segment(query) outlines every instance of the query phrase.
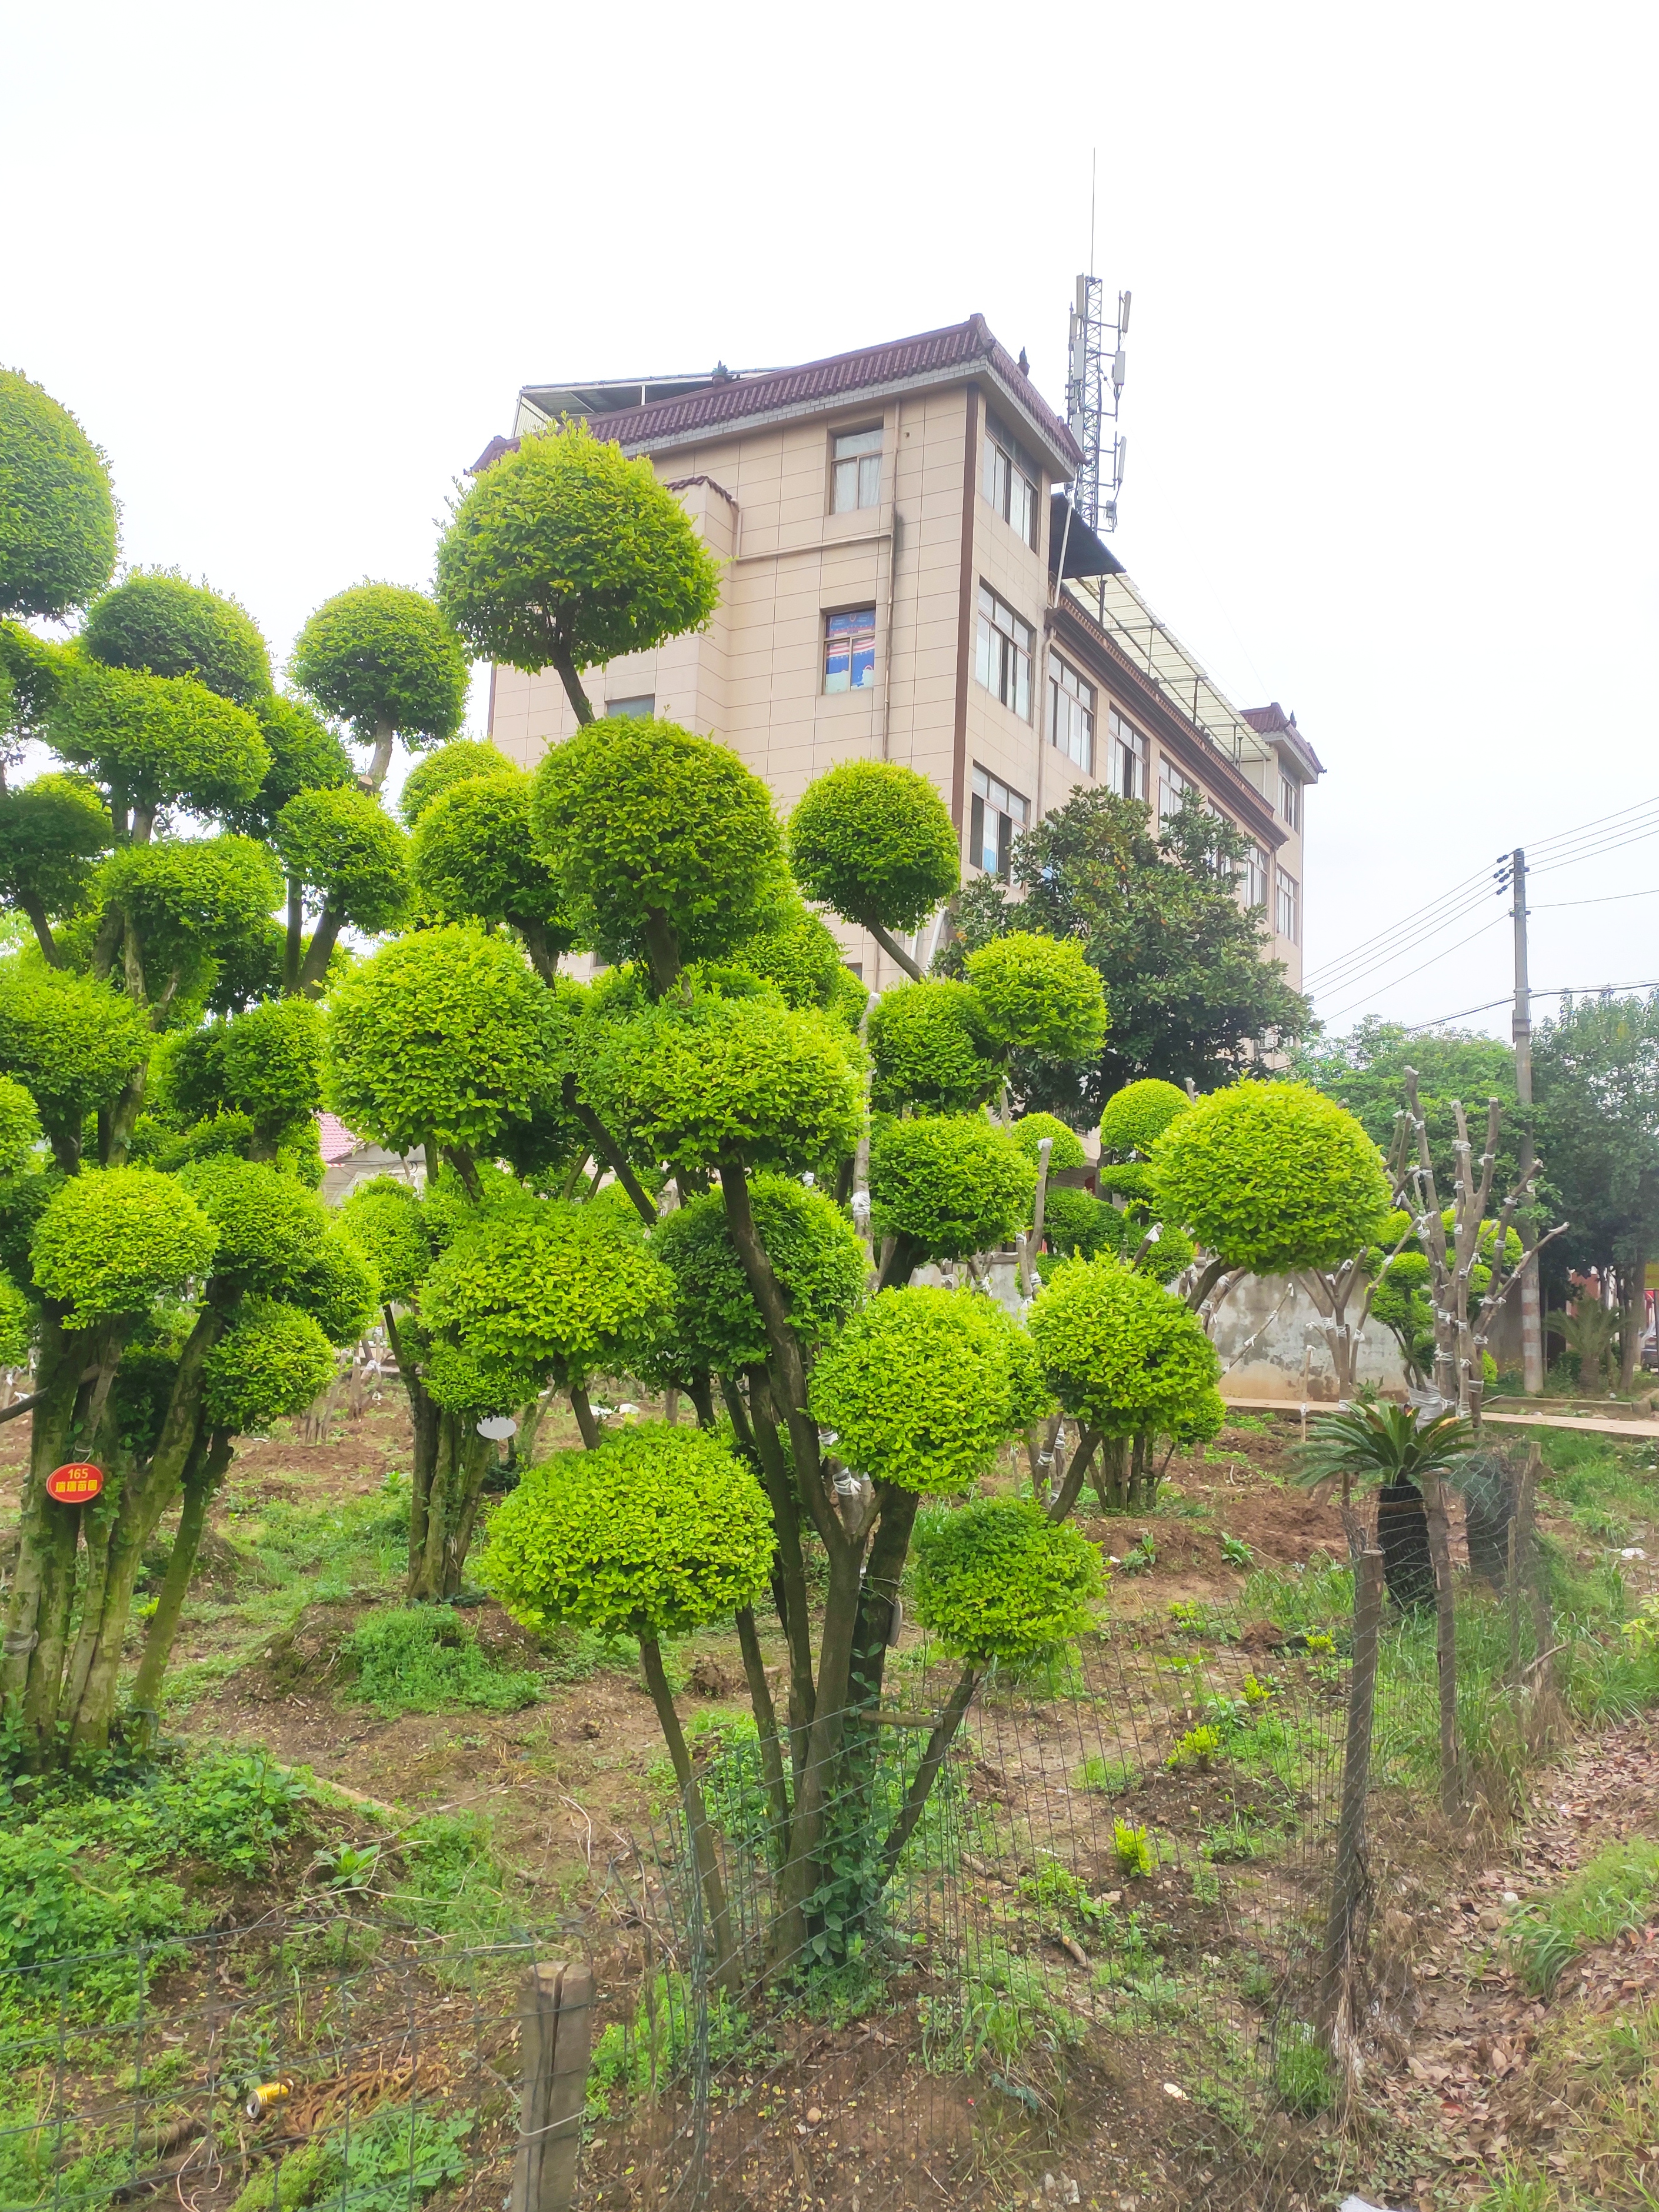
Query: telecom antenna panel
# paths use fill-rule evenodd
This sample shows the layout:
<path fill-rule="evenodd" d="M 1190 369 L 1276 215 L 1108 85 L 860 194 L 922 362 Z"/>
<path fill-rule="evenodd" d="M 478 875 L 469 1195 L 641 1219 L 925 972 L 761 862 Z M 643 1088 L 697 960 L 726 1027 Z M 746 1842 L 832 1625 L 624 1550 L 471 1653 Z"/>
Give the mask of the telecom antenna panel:
<path fill-rule="evenodd" d="M 1106 320 L 1103 281 L 1091 275 L 1079 275 L 1071 316 L 1067 386 L 1067 422 L 1085 455 L 1073 489 L 1075 509 L 1093 530 L 1107 535 L 1115 531 L 1127 455 L 1127 440 L 1116 427 L 1126 373 L 1125 342 L 1132 298 L 1128 289 L 1118 293 L 1115 320 Z"/>

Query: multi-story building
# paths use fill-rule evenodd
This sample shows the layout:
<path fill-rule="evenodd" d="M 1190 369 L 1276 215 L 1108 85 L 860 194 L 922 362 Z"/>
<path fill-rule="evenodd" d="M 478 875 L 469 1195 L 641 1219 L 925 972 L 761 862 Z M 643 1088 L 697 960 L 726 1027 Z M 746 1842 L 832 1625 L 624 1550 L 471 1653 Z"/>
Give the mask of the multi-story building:
<path fill-rule="evenodd" d="M 474 466 L 485 469 L 520 436 L 568 415 L 652 464 L 726 568 L 720 605 L 708 630 L 589 672 L 586 688 L 599 713 L 654 714 L 723 739 L 769 784 L 785 815 L 811 780 L 849 757 L 899 760 L 928 775 L 945 799 L 962 841 L 964 874 L 1008 873 L 1012 840 L 1082 786 L 1104 783 L 1168 813 L 1191 787 L 1240 827 L 1252 847 L 1239 896 L 1265 908 L 1291 982 L 1301 975 L 1303 793 L 1321 764 L 1279 707 L 1239 711 L 1141 598 L 1121 563 L 1075 511 L 1066 495 L 1082 457 L 1066 427 L 976 314 L 961 325 L 790 369 L 665 380 L 525 387 L 512 440 L 495 439 Z M 490 734 L 503 751 L 529 767 L 574 731 L 574 717 L 557 676 L 496 668 L 490 684 Z M 885 956 L 858 930 L 842 932 L 848 961 L 878 987 Z"/>

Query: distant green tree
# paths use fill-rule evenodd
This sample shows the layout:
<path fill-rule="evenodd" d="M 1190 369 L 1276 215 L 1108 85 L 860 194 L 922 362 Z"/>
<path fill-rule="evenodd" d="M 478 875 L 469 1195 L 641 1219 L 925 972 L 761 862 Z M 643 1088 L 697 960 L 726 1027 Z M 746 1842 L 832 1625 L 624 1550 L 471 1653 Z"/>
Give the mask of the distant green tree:
<path fill-rule="evenodd" d="M 454 737 L 465 708 L 469 671 L 460 641 L 436 605 L 423 593 L 386 583 L 366 582 L 337 593 L 312 613 L 295 641 L 290 664 L 291 678 L 327 714 L 347 725 L 358 742 L 372 748 L 362 784 L 370 793 L 380 790 L 398 736 L 412 752 Z"/>
<path fill-rule="evenodd" d="M 1366 1017 L 1346 1037 L 1318 1040 L 1291 1049 L 1289 1073 L 1340 1103 L 1355 1115 L 1385 1157 L 1389 1156 L 1405 1105 L 1404 1071 L 1416 1068 L 1437 1185 L 1449 1191 L 1454 1180 L 1455 1103 L 1461 1101 L 1472 1116 L 1479 1116 L 1489 1097 L 1498 1097 L 1505 1111 L 1494 1187 L 1506 1191 L 1516 1178 L 1518 1129 L 1513 1048 L 1491 1036 L 1453 1030 L 1412 1030 L 1376 1017 Z"/>
<path fill-rule="evenodd" d="M 1025 1048 L 1012 1057 L 1011 1084 L 1024 1110 L 1044 1108 L 1074 1123 L 1094 1115 L 1123 1085 L 1150 1075 L 1209 1090 L 1243 1071 L 1270 1035 L 1281 1047 L 1307 1033 L 1312 1020 L 1307 1000 L 1285 983 L 1283 963 L 1270 958 L 1271 937 L 1262 909 L 1241 907 L 1234 884 L 1247 846 L 1243 835 L 1189 794 L 1174 817 L 1157 826 L 1146 805 L 1101 789 L 1083 791 L 1014 842 L 1012 866 L 1020 898 L 993 878 L 980 878 L 957 900 L 957 933 L 934 963 L 946 975 L 963 973 L 976 950 L 1017 929 L 1077 942 L 1105 984 L 1111 1024 L 1097 1052 L 1056 1058 Z"/>

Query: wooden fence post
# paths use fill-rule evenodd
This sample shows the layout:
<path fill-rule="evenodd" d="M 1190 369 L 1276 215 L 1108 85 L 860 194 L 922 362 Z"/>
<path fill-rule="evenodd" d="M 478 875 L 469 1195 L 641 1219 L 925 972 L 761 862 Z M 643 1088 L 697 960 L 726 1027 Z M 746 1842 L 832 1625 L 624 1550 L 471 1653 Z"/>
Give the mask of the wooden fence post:
<path fill-rule="evenodd" d="M 1352 1655 L 1341 1802 L 1333 1882 L 1318 1995 L 1318 2027 L 1327 2048 L 1333 2042 L 1364 1881 L 1364 1834 L 1378 1650 L 1384 1583 L 1383 1556 L 1380 1549 L 1368 1548 L 1355 1560 L 1355 1601 Z"/>
<path fill-rule="evenodd" d="M 553 1963 L 531 1968 L 520 2007 L 522 2079 L 520 2141 L 510 2198 L 511 2212 L 568 2212 L 574 2195 L 591 2046 L 594 1976 L 587 1966 Z"/>

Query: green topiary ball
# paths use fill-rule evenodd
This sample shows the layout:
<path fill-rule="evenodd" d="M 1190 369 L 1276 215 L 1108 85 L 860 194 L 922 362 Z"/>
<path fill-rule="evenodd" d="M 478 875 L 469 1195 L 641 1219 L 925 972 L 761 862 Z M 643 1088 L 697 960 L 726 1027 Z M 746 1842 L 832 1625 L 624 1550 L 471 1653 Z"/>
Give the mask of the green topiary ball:
<path fill-rule="evenodd" d="M 340 1209 L 340 1223 L 374 1268 L 383 1300 L 405 1306 L 411 1302 L 434 1261 L 436 1247 L 427 1224 L 421 1200 L 409 1186 L 391 1176 L 379 1176 L 355 1185 Z"/>
<path fill-rule="evenodd" d="M 21 1368 L 27 1361 L 36 1320 L 35 1313 L 27 1297 L 9 1274 L 0 1273 L 0 1364 Z"/>
<path fill-rule="evenodd" d="M 720 569 L 674 495 L 658 481 L 648 459 L 627 459 L 617 444 L 600 442 L 580 421 L 566 421 L 529 436 L 473 479 L 438 545 L 436 590 L 446 613 L 480 656 L 529 672 L 557 665 L 572 683 L 577 672 L 705 627 L 720 599 Z"/>
<path fill-rule="evenodd" d="M 87 603 L 104 586 L 114 568 L 118 550 L 116 509 L 106 461 L 70 412 L 19 372 L 0 369 L 0 616 L 63 617 Z"/>
<path fill-rule="evenodd" d="M 532 842 L 530 818 L 531 779 L 511 769 L 496 775 L 458 781 L 428 800 L 410 843 L 410 870 L 416 894 L 426 913 L 444 920 L 506 922 L 538 935 L 552 957 L 570 947 L 574 934 L 559 911 L 557 890 L 549 866 Z"/>
<path fill-rule="evenodd" d="M 1195 1256 L 1194 1243 L 1184 1232 L 1161 1223 L 1158 1234 L 1135 1263 L 1137 1271 L 1164 1285 L 1170 1284 L 1191 1266 Z M 1133 1256 L 1144 1241 L 1146 1231 L 1137 1224 L 1126 1224 L 1123 1249 L 1127 1255 Z"/>
<path fill-rule="evenodd" d="M 1126 1269 L 1115 1257 L 1067 1261 L 1056 1269 L 1031 1306 L 1028 1322 L 1048 1386 L 1064 1407 L 1106 1436 L 1128 1436 L 1142 1431 L 1171 1433 L 1178 1422 L 1190 1419 L 1220 1374 L 1218 1355 L 1194 1315 L 1153 1280 Z"/>
<path fill-rule="evenodd" d="M 340 1223 L 330 1219 L 314 1257 L 295 1283 L 290 1300 L 314 1318 L 331 1345 L 344 1346 L 359 1340 L 375 1322 L 381 1302 L 378 1275 L 362 1247 Z"/>
<path fill-rule="evenodd" d="M 190 1121 L 221 1115 L 245 1115 L 252 1131 L 270 1140 L 315 1113 L 320 1102 L 320 1078 L 324 1046 L 324 1023 L 321 1009 L 308 999 L 267 1000 L 224 1023 L 210 1024 L 182 1036 L 168 1058 L 162 1094 Z"/>
<path fill-rule="evenodd" d="M 283 896 L 281 874 L 268 851 L 254 840 L 232 834 L 198 840 L 173 840 L 119 847 L 98 872 L 94 888 L 107 906 L 120 908 L 137 927 L 149 973 L 161 983 L 173 969 L 190 977 L 204 973 L 206 960 L 258 940 L 269 926 L 270 911 Z"/>
<path fill-rule="evenodd" d="M 299 1291 L 319 1261 L 330 1217 L 318 1195 L 272 1165 L 222 1154 L 191 1163 L 180 1170 L 179 1180 L 198 1202 L 218 1232 L 212 1273 L 251 1293 L 289 1297 Z"/>
<path fill-rule="evenodd" d="M 1172 1084 L 1155 1079 L 1145 1079 L 1129 1084 L 1113 1095 L 1103 1109 L 1099 1130 L 1103 1154 L 1124 1158 L 1147 1155 L 1158 1139 L 1175 1119 L 1188 1111 L 1192 1103 L 1185 1091 Z"/>
<path fill-rule="evenodd" d="M 1102 980 L 1076 941 L 1016 931 L 994 939 L 966 957 L 965 971 L 981 1003 L 988 1034 L 1000 1044 L 1050 1060 L 1090 1059 L 1097 1050 L 1109 1024 Z"/>
<path fill-rule="evenodd" d="M 295 640 L 289 669 L 293 680 L 329 714 L 350 725 L 361 742 L 369 743 L 388 726 L 410 750 L 453 736 L 465 710 L 469 676 L 468 660 L 460 641 L 433 600 L 417 592 L 386 583 L 366 582 L 337 593 L 313 612 Z"/>
<path fill-rule="evenodd" d="M 1124 1218 L 1115 1207 L 1091 1196 L 1086 1190 L 1065 1186 L 1049 1187 L 1045 1194 L 1044 1238 L 1051 1255 L 1091 1258 L 1102 1251 L 1120 1251 L 1125 1240 Z"/>
<path fill-rule="evenodd" d="M 268 838 L 283 806 L 301 792 L 342 787 L 353 781 L 354 769 L 341 739 L 308 702 L 272 692 L 254 702 L 253 708 L 271 763 L 253 800 L 245 806 L 225 811 L 229 825 L 249 834 Z"/>
<path fill-rule="evenodd" d="M 988 1034 L 978 995 L 969 985 L 948 980 L 904 983 L 884 994 L 872 1010 L 866 1034 L 873 1072 L 872 1103 L 878 1111 L 896 1112 L 908 1104 L 933 1114 L 960 1114 L 988 1100 L 998 1088 L 1003 1065 Z"/>
<path fill-rule="evenodd" d="M 1088 1155 L 1078 1133 L 1053 1115 L 1038 1111 L 1024 1115 L 1013 1122 L 1010 1132 L 1024 1153 L 1036 1164 L 1040 1141 L 1046 1137 L 1052 1141 L 1048 1165 L 1051 1173 L 1085 1166 Z M 1049 1192 L 1049 1203 L 1057 1192 Z"/>
<path fill-rule="evenodd" d="M 1189 1230 L 1200 1246 L 1232 1266 L 1263 1274 L 1340 1263 L 1376 1241 L 1389 1210 L 1390 1192 L 1380 1153 L 1355 1116 L 1304 1084 L 1246 1081 L 1206 1097 L 1176 1121 L 1158 1141 L 1152 1158 L 1154 1187 L 1160 1214 Z"/>
<path fill-rule="evenodd" d="M 42 1213 L 33 1235 L 32 1253 L 34 1280 L 46 1297 L 70 1306 L 63 1325 L 69 1329 L 87 1329 L 103 1321 L 143 1314 L 161 1297 L 179 1294 L 188 1282 L 204 1274 L 218 1243 L 214 1224 L 179 1180 L 143 1169 L 87 1170 L 63 1184 Z"/>
<path fill-rule="evenodd" d="M 414 763 L 404 781 L 398 803 L 405 826 L 413 832 L 428 805 L 456 783 L 477 778 L 489 778 L 517 771 L 508 757 L 489 740 L 459 738 L 427 751 Z"/>
<path fill-rule="evenodd" d="M 884 1291 L 853 1317 L 838 1337 L 822 1347 L 812 1371 L 810 1403 L 815 1419 L 836 1432 L 836 1454 L 849 1467 L 878 1481 L 919 1492 L 956 1492 L 990 1469 L 998 1447 L 1036 1420 L 1048 1401 L 1030 1338 L 993 1299 L 977 1292 L 913 1285 Z"/>
<path fill-rule="evenodd" d="M 335 1378 L 335 1351 L 316 1321 L 310 1315 L 276 1301 L 249 1299 L 241 1303 L 232 1327 L 209 1353 L 204 1366 L 204 1415 L 209 1428 L 239 1435 L 266 1429 L 276 1420 L 303 1412 Z"/>
<path fill-rule="evenodd" d="M 594 721 L 548 754 L 536 775 L 531 818 L 565 908 L 581 939 L 613 963 L 648 952 L 657 964 L 663 951 L 656 930 L 667 931 L 682 961 L 718 958 L 728 953 L 756 927 L 780 871 L 780 838 L 768 790 L 729 749 L 664 720 L 622 716 Z"/>
<path fill-rule="evenodd" d="M 825 903 L 850 921 L 890 931 L 913 932 L 960 887 L 959 838 L 944 802 L 928 779 L 901 763 L 858 760 L 842 763 L 809 785 L 791 817 L 788 830 L 789 864 L 805 896 Z"/>
<path fill-rule="evenodd" d="M 113 1103 L 133 1071 L 148 1059 L 153 1038 L 143 1014 L 123 993 L 82 977 L 14 960 L 0 963 L 0 1067 L 29 1090 L 48 1131 L 78 1133 L 86 1115 Z"/>
<path fill-rule="evenodd" d="M 767 998 L 702 998 L 689 1007 L 668 1001 L 600 1031 L 592 1062 L 581 1070 L 584 1091 L 635 1158 L 665 1160 L 683 1168 L 705 1169 L 733 1154 L 751 1168 L 817 1169 L 853 1152 L 864 1118 L 857 1044 L 821 1014 L 792 1011 Z"/>
<path fill-rule="evenodd" d="M 954 1511 L 928 1513 L 918 1522 L 914 1545 L 915 1616 L 953 1657 L 1017 1668 L 1083 1634 L 1091 1625 L 1091 1606 L 1104 1593 L 1105 1574 L 1098 1550 L 1071 1523 L 1054 1523 L 1030 1499 L 1000 1498 L 978 1500 Z"/>
<path fill-rule="evenodd" d="M 328 1001 L 325 1096 L 348 1127 L 403 1156 L 428 1141 L 492 1155 L 509 1124 L 528 1121 L 544 1100 L 557 1096 L 566 1046 L 557 998 L 530 972 L 514 945 L 471 928 L 451 927 L 421 932 L 383 948 L 334 988 Z"/>
<path fill-rule="evenodd" d="M 731 957 L 778 989 L 787 1006 L 795 1008 L 827 1006 L 836 998 L 842 979 L 863 991 L 843 965 L 840 945 L 826 924 L 791 892 L 768 911 L 762 927 L 734 946 Z"/>
<path fill-rule="evenodd" d="M 73 647 L 60 656 L 58 682 L 46 723 L 49 742 L 64 758 L 85 767 L 136 806 L 150 808 L 179 803 L 198 813 L 215 817 L 253 801 L 272 763 L 257 716 L 190 678 L 164 678 L 102 665 Z"/>
<path fill-rule="evenodd" d="M 307 887 L 357 927 L 378 933 L 403 921 L 408 904 L 408 838 L 373 795 L 349 785 L 303 791 L 283 805 L 275 827 L 275 842 L 288 878 Z"/>
<path fill-rule="evenodd" d="M 652 1248 L 674 1278 L 678 1291 L 673 1353 L 682 1372 L 706 1370 L 734 1376 L 748 1365 L 764 1365 L 770 1356 L 765 1328 L 728 1230 L 723 1192 L 716 1190 L 667 1215 L 652 1233 Z M 839 1208 L 825 1195 L 783 1176 L 762 1174 L 750 1183 L 750 1201 L 757 1228 L 788 1304 L 792 1327 L 804 1343 L 817 1344 L 842 1323 L 864 1296 L 867 1264 L 863 1244 Z"/>
<path fill-rule="evenodd" d="M 555 1202 L 483 1222 L 461 1237 L 434 1262 L 422 1287 L 422 1316 L 427 1325 L 459 1344 L 486 1376 L 494 1370 L 520 1374 L 550 1370 L 562 1383 L 583 1382 L 594 1373 L 626 1370 L 668 1314 L 674 1291 L 673 1277 L 642 1242 L 605 1209 Z"/>
<path fill-rule="evenodd" d="M 0 1078 L 0 1176 L 10 1176 L 26 1167 L 42 1137 L 40 1118 L 33 1096 L 22 1085 L 7 1078 Z"/>
<path fill-rule="evenodd" d="M 210 690 L 240 706 L 252 707 L 272 690 L 268 647 L 252 617 L 234 600 L 192 583 L 175 571 L 135 571 L 91 605 L 78 640 L 82 650 L 106 666 L 144 672 L 157 676 L 192 678 Z"/>
<path fill-rule="evenodd" d="M 608 1435 L 597 1452 L 563 1452 L 528 1474 L 493 1516 L 479 1577 L 514 1617 L 538 1632 L 568 1622 L 612 1636 L 629 1634 L 653 1640 L 687 1632 L 751 1604 L 766 1589 L 775 1540 L 769 1508 L 755 1475 L 711 1433 L 653 1422 Z"/>
<path fill-rule="evenodd" d="M 975 1116 L 923 1116 L 911 1121 L 886 1122 L 877 1128 L 871 1146 L 870 1183 L 873 1224 L 878 1236 L 897 1235 L 910 1238 L 930 1259 L 955 1259 L 1004 1247 L 1030 1218 L 1036 1183 L 1036 1170 L 1009 1133 Z"/>

